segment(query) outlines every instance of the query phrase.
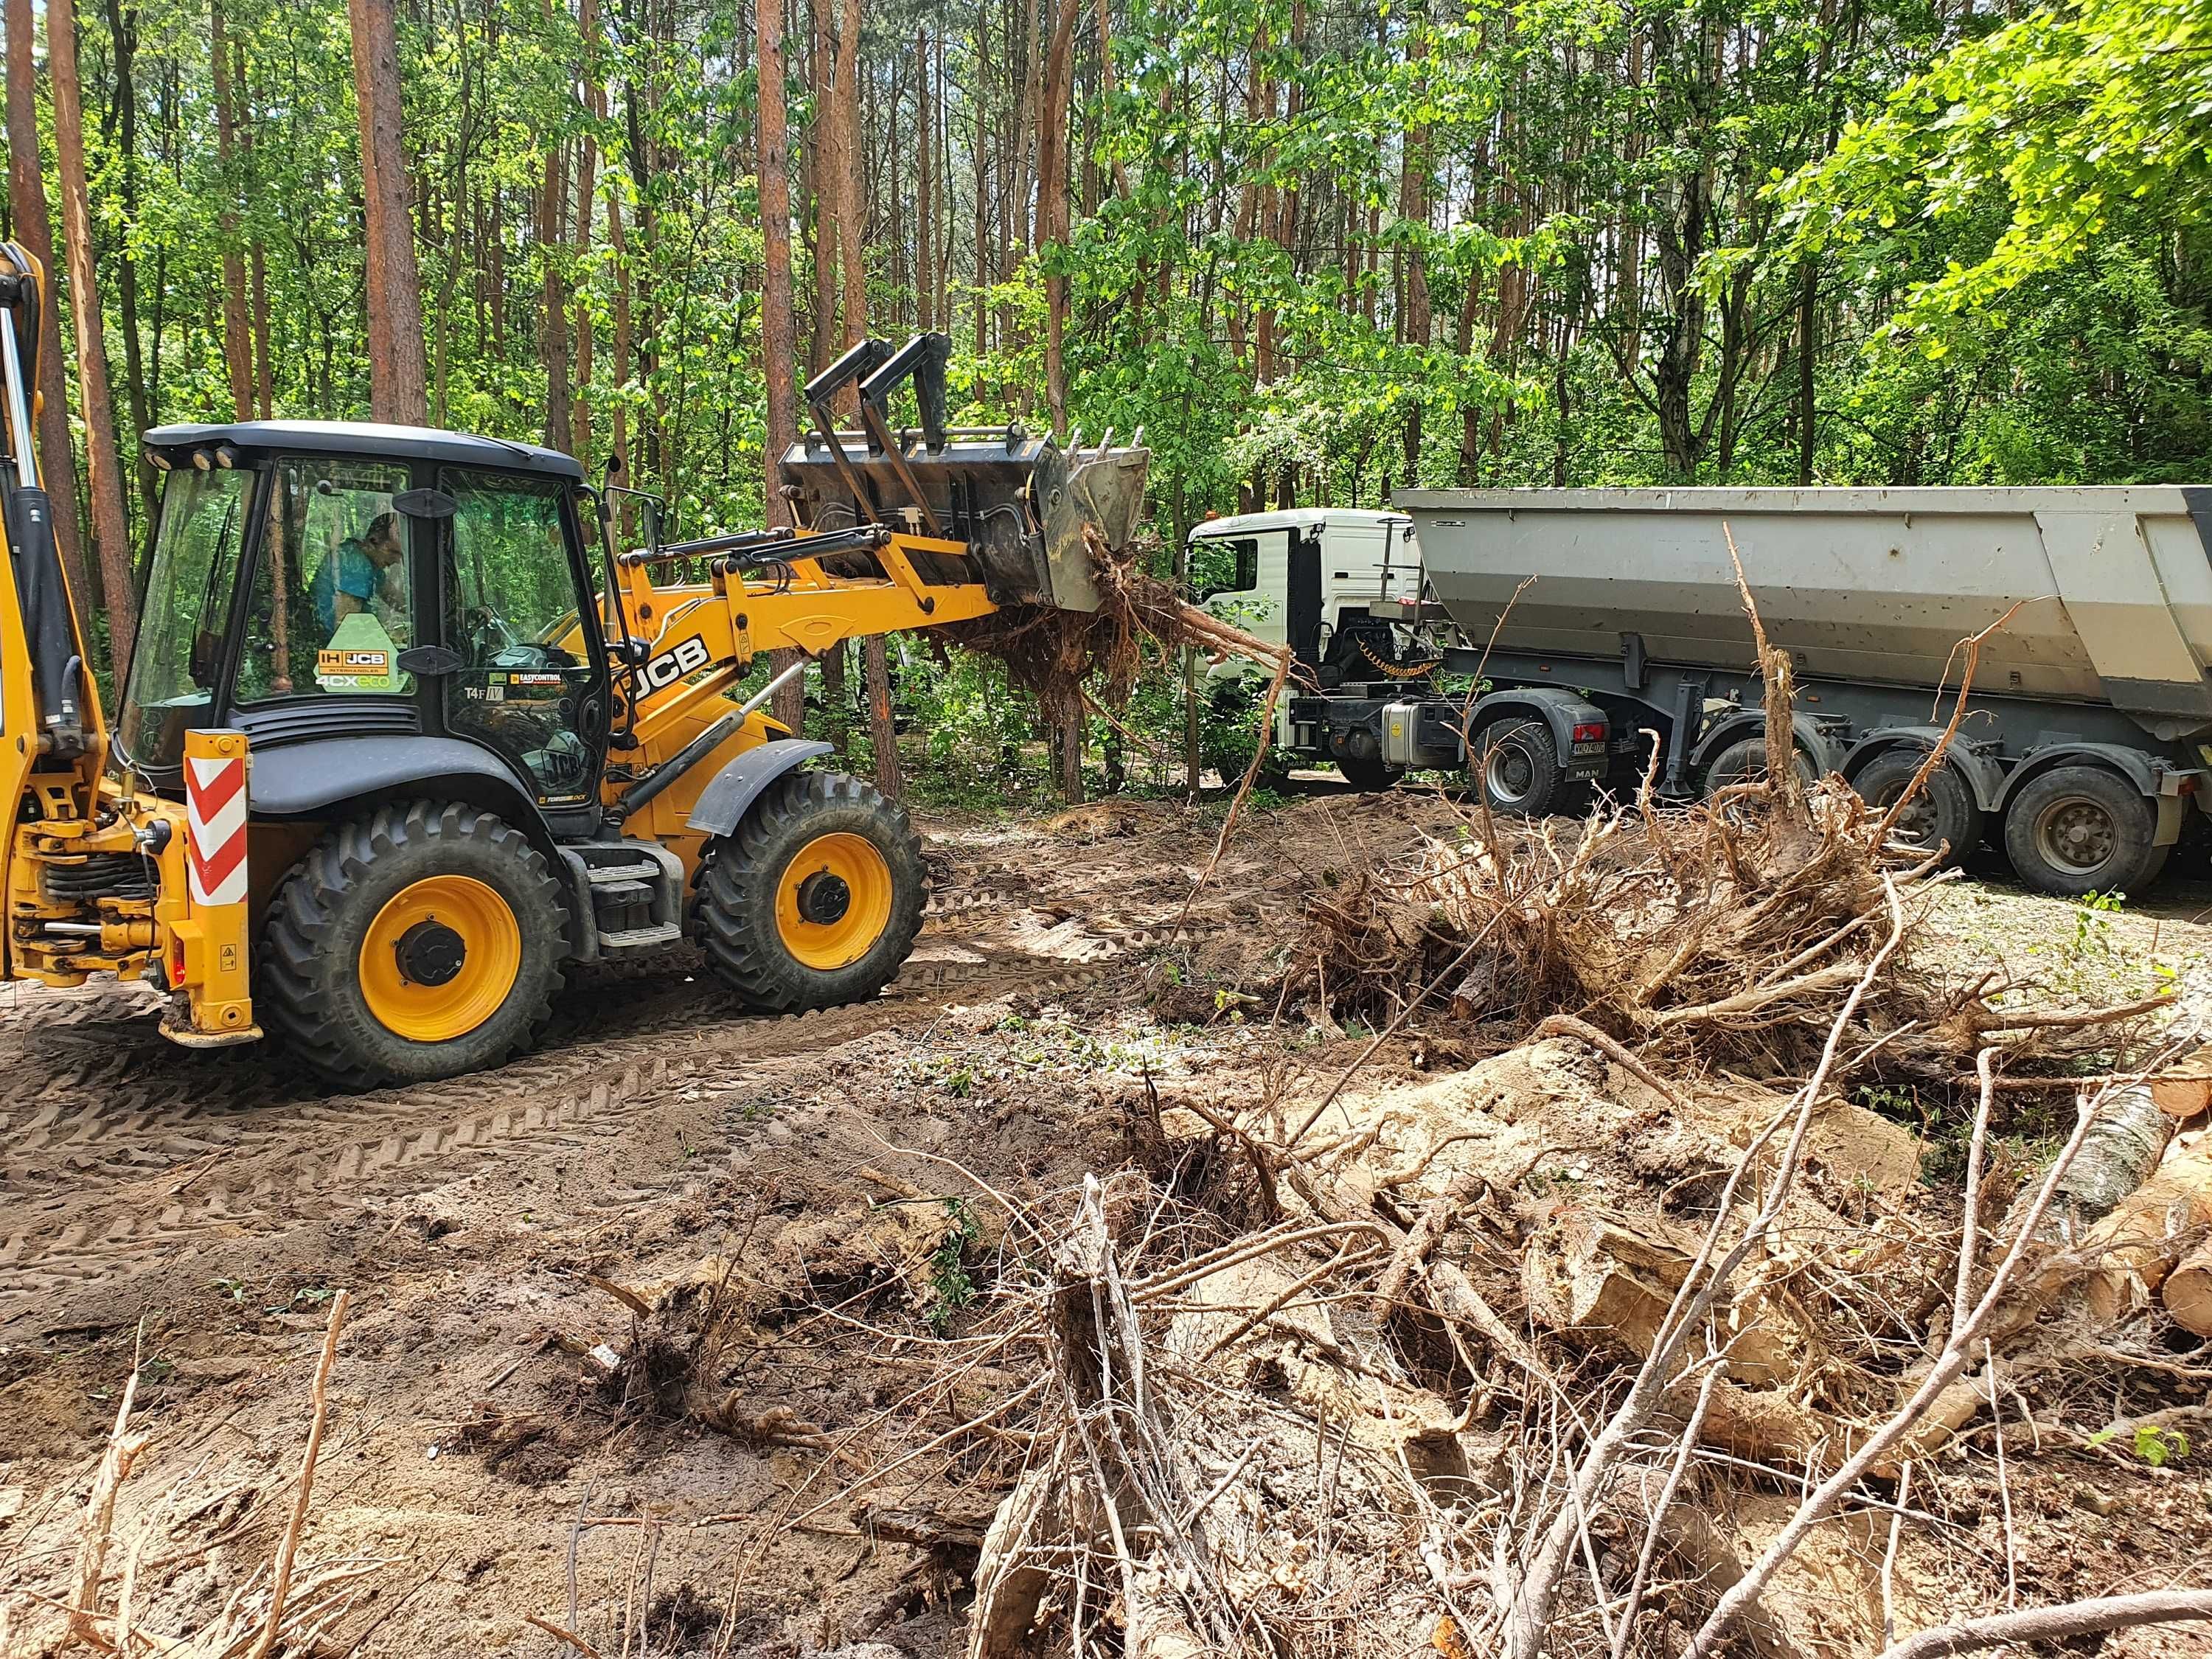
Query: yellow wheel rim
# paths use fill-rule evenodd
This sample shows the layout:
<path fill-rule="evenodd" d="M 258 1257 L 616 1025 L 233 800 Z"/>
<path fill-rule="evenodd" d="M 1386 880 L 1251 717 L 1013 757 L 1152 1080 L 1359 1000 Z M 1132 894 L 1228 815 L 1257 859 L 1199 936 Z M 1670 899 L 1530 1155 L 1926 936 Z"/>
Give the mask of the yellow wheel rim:
<path fill-rule="evenodd" d="M 857 834 L 837 832 L 821 836 L 804 845 L 787 866 L 777 885 L 776 916 L 779 935 L 787 950 L 802 964 L 818 970 L 839 969 L 865 957 L 888 928 L 893 906 L 893 881 L 886 859 L 871 841 Z"/>
<path fill-rule="evenodd" d="M 519 977 L 522 957 L 521 931 L 507 903 L 495 889 L 470 877 L 441 874 L 413 883 L 387 902 L 369 925 L 358 959 L 359 977 L 368 1011 L 387 1030 L 411 1041 L 436 1043 L 465 1036 L 487 1022 L 502 1006 Z"/>

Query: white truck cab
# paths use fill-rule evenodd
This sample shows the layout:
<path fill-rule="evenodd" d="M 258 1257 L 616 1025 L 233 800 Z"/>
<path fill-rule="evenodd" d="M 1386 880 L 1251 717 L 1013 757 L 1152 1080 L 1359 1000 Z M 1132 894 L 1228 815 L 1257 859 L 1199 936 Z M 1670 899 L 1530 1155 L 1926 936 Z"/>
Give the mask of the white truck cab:
<path fill-rule="evenodd" d="M 1272 643 L 1291 643 L 1303 661 L 1321 663 L 1347 612 L 1362 617 L 1382 599 L 1419 599 L 1421 566 L 1411 542 L 1412 520 L 1405 514 L 1357 508 L 1316 507 L 1263 512 L 1208 520 L 1193 529 L 1189 539 L 1191 580 L 1203 609 Z"/>

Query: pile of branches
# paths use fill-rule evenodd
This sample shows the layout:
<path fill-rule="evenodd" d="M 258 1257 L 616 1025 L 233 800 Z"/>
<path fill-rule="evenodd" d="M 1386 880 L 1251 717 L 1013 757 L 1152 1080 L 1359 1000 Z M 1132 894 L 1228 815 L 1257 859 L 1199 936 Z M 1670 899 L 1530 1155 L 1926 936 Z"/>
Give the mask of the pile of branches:
<path fill-rule="evenodd" d="M 1923 853 L 1889 841 L 1885 817 L 1836 777 L 1808 787 L 1792 777 L 1735 786 L 1700 806 L 1605 804 L 1577 827 L 1514 825 L 1474 808 L 1455 838 L 1431 838 L 1412 857 L 1310 901 L 1308 934 L 1293 963 L 1291 989 L 1318 1008 L 1381 1024 L 1401 1023 L 1419 1008 L 1522 1030 L 1550 1016 L 1576 1017 L 1655 1060 L 1704 1064 L 1765 1079 L 1801 1078 L 1815 1061 L 1847 998 L 1853 1000 L 1843 1041 L 1874 1079 L 1958 1082 L 1979 1048 L 1999 1033 L 2035 1034 L 2013 1057 L 2055 1073 L 2113 1047 L 2111 1026 L 2148 1009 L 2105 1010 L 2095 1021 L 1997 1007 L 1993 1000 L 2006 988 L 1993 975 L 1956 981 L 1924 963 L 1917 945 L 1938 886 L 1949 878 Z"/>

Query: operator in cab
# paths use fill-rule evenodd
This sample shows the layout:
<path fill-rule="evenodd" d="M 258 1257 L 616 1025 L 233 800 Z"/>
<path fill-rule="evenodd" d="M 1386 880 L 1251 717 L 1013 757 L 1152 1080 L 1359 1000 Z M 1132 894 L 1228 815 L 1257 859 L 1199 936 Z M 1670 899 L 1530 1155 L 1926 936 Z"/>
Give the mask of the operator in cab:
<path fill-rule="evenodd" d="M 320 566 L 311 583 L 311 599 L 325 639 L 333 635 L 342 618 L 370 611 L 377 604 L 392 610 L 404 606 L 403 559 L 396 514 L 387 511 L 377 514 L 362 537 L 346 537 Z"/>

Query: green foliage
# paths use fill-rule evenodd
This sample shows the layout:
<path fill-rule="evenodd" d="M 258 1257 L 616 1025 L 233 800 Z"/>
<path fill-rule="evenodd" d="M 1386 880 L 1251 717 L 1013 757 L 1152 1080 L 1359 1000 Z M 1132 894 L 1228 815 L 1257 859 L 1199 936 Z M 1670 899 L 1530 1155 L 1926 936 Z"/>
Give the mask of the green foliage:
<path fill-rule="evenodd" d="M 2134 1426 L 2130 1440 L 2136 1457 L 2152 1468 L 2162 1468 L 2169 1462 L 2185 1460 L 2191 1451 L 2191 1443 L 2185 1431 L 2178 1428 L 2164 1428 L 2148 1424 Z M 2091 1434 L 2086 1443 L 2092 1448 L 2105 1446 L 2127 1431 L 2118 1425 Z"/>
<path fill-rule="evenodd" d="M 1801 216 L 1802 244 L 1815 251 L 1829 238 L 1877 238 L 1920 252 L 1934 234 L 1963 229 L 1966 245 L 1934 270 L 1904 285 L 1892 331 L 1919 331 L 1931 356 L 1950 350 L 1952 319 L 1966 315 L 1992 325 L 2023 283 L 2075 265 L 2111 240 L 2133 243 L 2156 227 L 2199 225 L 2212 201 L 2212 14 L 2195 0 L 2104 0 L 2035 9 L 1979 38 L 1963 41 L 1901 85 L 1870 119 L 1849 125 L 1831 158 L 1802 173 L 1783 191 Z"/>

